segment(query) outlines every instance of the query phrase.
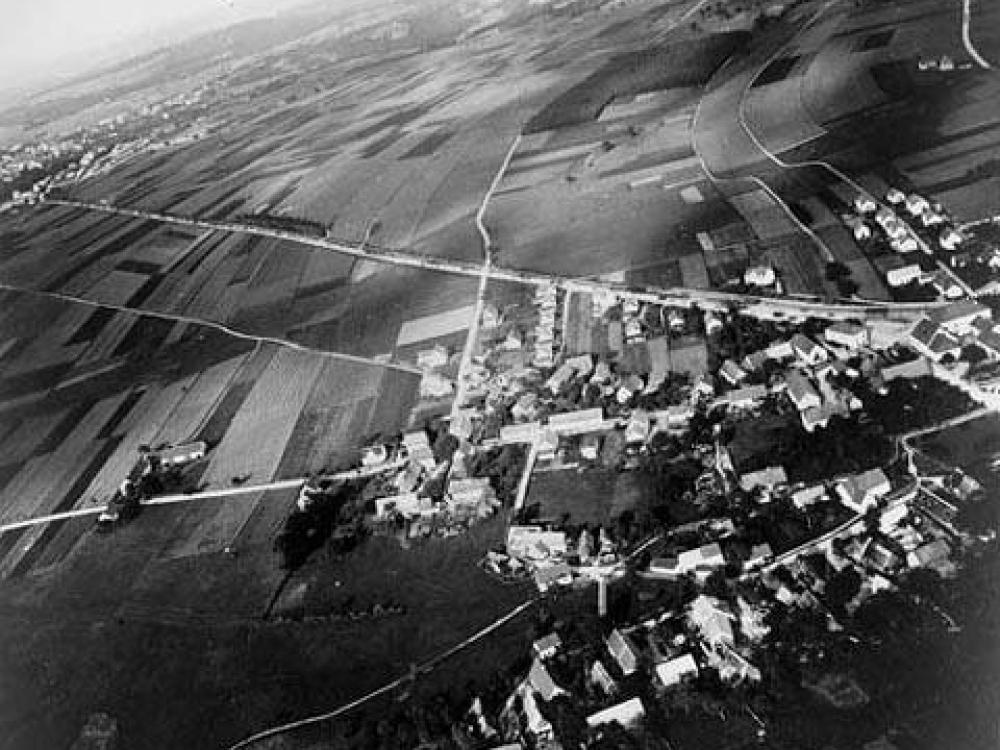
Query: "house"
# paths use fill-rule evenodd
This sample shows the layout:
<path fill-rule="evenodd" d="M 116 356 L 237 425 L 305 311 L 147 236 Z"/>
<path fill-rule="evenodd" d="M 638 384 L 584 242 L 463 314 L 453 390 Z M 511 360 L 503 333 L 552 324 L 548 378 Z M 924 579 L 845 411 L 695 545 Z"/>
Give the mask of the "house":
<path fill-rule="evenodd" d="M 535 444 L 535 448 L 539 459 L 543 461 L 551 461 L 555 459 L 559 444 L 559 436 L 553 429 L 543 428 L 539 433 Z"/>
<path fill-rule="evenodd" d="M 810 433 L 814 432 L 817 427 L 823 428 L 827 427 L 831 418 L 836 415 L 846 415 L 846 411 L 842 405 L 834 402 L 828 402 L 817 406 L 813 406 L 803 410 L 800 414 L 800 419 L 804 429 Z"/>
<path fill-rule="evenodd" d="M 533 443 L 537 438 L 541 430 L 541 424 L 537 421 L 520 424 L 503 425 L 500 429 L 500 441 L 503 445 L 522 443 Z"/>
<path fill-rule="evenodd" d="M 923 545 L 909 552 L 906 559 L 908 565 L 913 568 L 926 567 L 935 567 L 944 561 L 948 561 L 951 553 L 951 550 L 946 540 L 940 538 Z"/>
<path fill-rule="evenodd" d="M 419 351 L 417 354 L 417 364 L 420 369 L 427 370 L 435 369 L 445 366 L 448 361 L 448 350 L 443 346 L 439 345 L 426 350 Z"/>
<path fill-rule="evenodd" d="M 861 214 L 868 214 L 876 211 L 878 207 L 877 203 L 871 196 L 864 194 L 854 197 L 853 206 L 856 211 Z"/>
<path fill-rule="evenodd" d="M 743 474 L 740 480 L 740 486 L 745 492 L 750 492 L 759 487 L 764 489 L 769 492 L 778 486 L 787 484 L 788 479 L 784 468 L 780 466 L 773 466 L 757 471 Z"/>
<path fill-rule="evenodd" d="M 869 239 L 872 235 L 871 229 L 867 223 L 861 217 L 855 216 L 844 216 L 846 226 L 851 229 L 855 240 L 859 242 Z"/>
<path fill-rule="evenodd" d="M 597 460 L 600 451 L 601 437 L 599 433 L 590 433 L 583 436 L 580 441 L 579 450 L 580 456 L 585 460 L 592 461 Z"/>
<path fill-rule="evenodd" d="M 827 498 L 826 488 L 821 484 L 805 487 L 795 491 L 791 495 L 792 501 L 796 508 L 802 510 L 814 504 L 825 501 Z"/>
<path fill-rule="evenodd" d="M 510 525 L 508 532 L 506 547 L 508 555 L 519 558 L 542 559 L 565 556 L 567 549 L 567 544 L 565 532 L 559 531 L 549 531 L 536 526 Z"/>
<path fill-rule="evenodd" d="M 753 545 L 748 558 L 743 563 L 744 569 L 751 569 L 765 564 L 773 558 L 773 551 L 768 543 L 764 543 Z"/>
<path fill-rule="evenodd" d="M 930 361 L 925 357 L 918 357 L 915 359 L 885 367 L 881 371 L 882 378 L 886 383 L 891 382 L 897 379 L 903 379 L 912 380 L 927 376 L 931 376 L 933 373 Z"/>
<path fill-rule="evenodd" d="M 804 363 L 810 366 L 815 366 L 828 360 L 828 354 L 827 350 L 801 333 L 796 333 L 790 341 L 794 355 Z"/>
<path fill-rule="evenodd" d="M 929 357 L 935 362 L 939 362 L 947 356 L 958 357 L 961 352 L 961 342 L 931 319 L 926 316 L 919 320 L 909 334 L 910 341 L 917 350 Z"/>
<path fill-rule="evenodd" d="M 930 205 L 928 201 L 920 195 L 914 193 L 907 196 L 904 203 L 906 209 L 911 216 L 918 217 L 930 209 Z"/>
<path fill-rule="evenodd" d="M 747 374 L 736 362 L 731 359 L 727 359 L 723 363 L 719 371 L 720 375 L 732 386 L 737 386 L 747 378 Z"/>
<path fill-rule="evenodd" d="M 910 236 L 906 236 L 899 239 L 892 239 L 889 246 L 896 252 L 900 254 L 906 254 L 915 252 L 921 248 L 916 238 Z"/>
<path fill-rule="evenodd" d="M 572 569 L 565 562 L 559 562 L 552 565 L 542 566 L 536 567 L 534 577 L 535 582 L 540 592 L 545 593 L 551 588 L 558 585 L 560 586 L 571 585 L 573 581 Z"/>
<path fill-rule="evenodd" d="M 523 690 L 522 701 L 523 710 L 527 721 L 527 729 L 537 740 L 544 741 L 550 740 L 553 735 L 553 729 L 551 724 L 542 714 L 538 706 L 534 691 L 530 689 Z"/>
<path fill-rule="evenodd" d="M 649 416 L 645 411 L 637 409 L 633 412 L 628 421 L 625 432 L 625 437 L 627 442 L 632 443 L 645 442 L 649 436 L 651 423 Z"/>
<path fill-rule="evenodd" d="M 639 663 L 639 653 L 637 648 L 632 642 L 629 636 L 616 628 L 611 631 L 607 640 L 607 645 L 609 652 L 616 662 L 624 675 L 628 676 L 637 671 Z"/>
<path fill-rule="evenodd" d="M 875 214 L 875 222 L 884 229 L 887 225 L 897 220 L 895 212 L 890 208 L 886 206 L 883 206 L 878 208 Z"/>
<path fill-rule="evenodd" d="M 926 317 L 956 336 L 963 336 L 974 332 L 976 320 L 984 320 L 988 321 L 992 319 L 992 313 L 991 309 L 973 300 L 960 300 L 928 312 Z"/>
<path fill-rule="evenodd" d="M 787 393 L 793 403 L 800 412 L 812 407 L 819 407 L 822 403 L 822 399 L 806 376 L 798 371 L 790 370 L 786 376 Z"/>
<path fill-rule="evenodd" d="M 741 364 L 744 369 L 750 372 L 756 372 L 762 370 L 770 359 L 766 350 L 758 350 L 745 356 Z"/>
<path fill-rule="evenodd" d="M 921 216 L 921 221 L 924 227 L 928 227 L 941 224 L 945 222 L 946 218 L 943 214 L 937 211 L 932 208 L 924 212 Z"/>
<path fill-rule="evenodd" d="M 516 422 L 531 422 L 538 418 L 541 408 L 540 400 L 536 393 L 529 391 L 520 395 L 515 403 L 511 408 L 511 415 Z"/>
<path fill-rule="evenodd" d="M 624 702 L 589 715 L 586 719 L 588 727 L 595 728 L 603 724 L 616 723 L 625 728 L 635 727 L 645 715 L 644 708 L 640 698 L 636 697 Z"/>
<path fill-rule="evenodd" d="M 844 321 L 838 321 L 827 328 L 824 333 L 824 337 L 827 342 L 853 350 L 866 346 L 868 339 L 867 330 L 863 325 Z"/>
<path fill-rule="evenodd" d="M 941 269 L 931 274 L 930 283 L 940 295 L 950 300 L 955 300 L 962 297 L 965 293 L 963 288 L 955 279 L 952 275 Z M 951 261 L 955 261 L 960 255 L 951 257 Z"/>
<path fill-rule="evenodd" d="M 782 340 L 771 344 L 765 350 L 769 358 L 780 362 L 783 361 L 793 359 L 795 355 L 791 342 L 787 340 Z"/>
<path fill-rule="evenodd" d="M 655 576 L 677 576 L 683 573 L 680 568 L 677 557 L 659 557 L 651 559 L 649 566 L 649 572 Z"/>
<path fill-rule="evenodd" d="M 726 562 L 719 544 L 714 542 L 695 549 L 682 552 L 678 557 L 678 568 L 683 573 L 694 572 L 697 577 L 702 579 L 707 577 L 714 570 L 725 566 Z"/>
<path fill-rule="evenodd" d="M 718 600 L 712 597 L 701 594 L 690 603 L 687 616 L 690 624 L 697 630 L 704 641 L 713 648 L 720 646 L 730 645 L 734 644 L 734 636 L 731 622 L 735 620 L 735 616 L 726 610 Z"/>
<path fill-rule="evenodd" d="M 600 660 L 595 660 L 590 671 L 590 677 L 591 683 L 599 687 L 607 695 L 612 695 L 616 693 L 618 689 L 617 685 L 606 668 Z"/>
<path fill-rule="evenodd" d="M 533 650 L 537 658 L 543 661 L 555 655 L 561 645 L 561 639 L 557 633 L 551 633 L 533 643 Z"/>
<path fill-rule="evenodd" d="M 371 467 L 380 465 L 386 462 L 389 457 L 389 453 L 385 444 L 380 443 L 367 446 L 362 449 L 361 458 L 361 463 L 363 467 Z"/>
<path fill-rule="evenodd" d="M 418 465 L 431 472 L 435 468 L 436 464 L 427 434 L 422 430 L 403 434 L 402 443 L 410 462 Z"/>
<path fill-rule="evenodd" d="M 496 493 L 487 477 L 470 477 L 462 479 L 453 479 L 449 482 L 447 490 L 447 502 L 450 509 L 455 512 L 459 507 L 473 509 L 485 509 L 487 513 L 498 504 Z"/>
<path fill-rule="evenodd" d="M 837 483 L 836 490 L 844 505 L 857 513 L 863 513 L 876 504 L 878 500 L 888 494 L 891 490 L 891 485 L 888 478 L 882 469 L 876 468 L 849 477 Z"/>
<path fill-rule="evenodd" d="M 739 409 L 743 410 L 752 408 L 765 400 L 768 395 L 768 391 L 765 385 L 751 385 L 731 391 L 725 393 L 717 399 L 717 403 L 725 405 L 730 408 Z"/>
<path fill-rule="evenodd" d="M 685 430 L 694 414 L 694 408 L 689 404 L 681 404 L 679 405 L 672 405 L 664 409 L 650 413 L 650 417 L 655 425 L 654 431 L 676 432 L 680 432 Z"/>
<path fill-rule="evenodd" d="M 890 187 L 886 194 L 886 199 L 890 204 L 895 205 L 902 204 L 906 199 L 906 195 L 898 189 L 894 187 Z"/>
<path fill-rule="evenodd" d="M 963 236 L 954 229 L 950 227 L 943 231 L 938 240 L 940 247 L 945 250 L 950 252 L 955 250 L 964 240 Z"/>
<path fill-rule="evenodd" d="M 421 512 L 429 510 L 433 507 L 429 498 L 421 498 L 414 491 L 401 494 L 375 498 L 376 516 L 381 519 L 390 517 L 397 513 L 408 518 L 413 518 L 419 516 Z"/>
<path fill-rule="evenodd" d="M 910 235 L 909 232 L 905 224 L 894 216 L 891 220 L 887 221 L 883 229 L 891 240 L 900 240 Z"/>
<path fill-rule="evenodd" d="M 921 267 L 915 263 L 901 265 L 885 272 L 886 280 L 889 286 L 896 288 L 905 286 L 919 279 L 923 273 Z"/>
<path fill-rule="evenodd" d="M 697 664 L 691 654 L 686 654 L 658 664 L 654 668 L 657 679 L 663 687 L 671 687 L 690 677 L 697 677 L 699 672 Z"/>
<path fill-rule="evenodd" d="M 548 420 L 548 428 L 559 435 L 577 435 L 601 430 L 607 427 L 604 421 L 603 409 L 599 407 L 587 409 L 550 416 Z"/>
<path fill-rule="evenodd" d="M 766 287 L 773 286 L 776 281 L 776 277 L 773 267 L 766 265 L 759 265 L 747 268 L 744 274 L 744 283 L 748 285 L 760 287 Z"/>
<path fill-rule="evenodd" d="M 710 336 L 714 333 L 722 329 L 724 325 L 721 319 L 715 314 L 707 311 L 704 316 L 704 323 L 706 336 Z"/>

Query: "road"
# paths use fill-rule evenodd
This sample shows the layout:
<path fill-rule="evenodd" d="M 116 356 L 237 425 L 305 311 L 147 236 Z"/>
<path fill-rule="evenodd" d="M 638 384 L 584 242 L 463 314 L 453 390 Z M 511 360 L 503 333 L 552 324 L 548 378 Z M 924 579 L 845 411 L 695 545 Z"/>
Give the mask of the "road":
<path fill-rule="evenodd" d="M 306 482 L 314 479 L 318 481 L 348 481 L 402 468 L 406 461 L 397 460 L 383 465 L 355 469 L 328 475 L 294 478 L 255 485 L 221 488 L 192 493 L 156 496 L 140 501 L 142 507 L 173 505 L 208 500 L 214 500 L 272 491 L 303 487 Z M 81 517 L 94 516 L 104 512 L 110 506 L 102 504 L 8 523 L 0 525 L 0 534 L 34 526 Z"/>
<path fill-rule="evenodd" d="M 693 307 L 724 312 L 736 306 L 743 314 L 771 319 L 812 317 L 833 320 L 874 318 L 912 321 L 929 310 L 948 303 L 942 302 L 903 303 L 868 300 L 848 302 L 827 302 L 818 297 L 773 297 L 678 287 L 660 288 L 651 286 L 639 288 L 593 279 L 546 274 L 532 271 L 491 266 L 485 269 L 479 264 L 419 255 L 370 245 L 366 247 L 348 245 L 330 240 L 245 224 L 215 222 L 111 206 L 64 200 L 50 200 L 51 203 L 172 224 L 191 226 L 213 231 L 234 232 L 265 236 L 394 265 L 419 268 L 440 272 L 541 286 L 555 285 L 570 292 L 612 292 L 622 299 L 629 298 L 642 302 L 677 307 Z M 261 337 L 236 331 L 221 324 L 167 314 L 148 312 L 120 306 L 116 309 L 213 326 L 251 340 L 269 341 L 301 349 L 306 348 L 286 340 Z M 22 291 L 28 290 L 0 283 L 0 288 Z M 96 306 L 115 307 L 92 302 L 88 303 Z M 80 299 L 67 296 L 64 298 L 84 302 Z M 396 364 L 401 369 L 416 370 Z"/>
<path fill-rule="evenodd" d="M 963 0 L 962 27 L 962 37 L 963 43 L 967 51 L 970 56 L 978 66 L 984 69 L 992 69 L 991 65 L 979 52 L 976 48 L 972 40 L 971 35 L 972 11 L 971 6 L 972 0 Z"/>
<path fill-rule="evenodd" d="M 452 423 L 465 401 L 468 382 L 468 374 L 482 318 L 487 288 L 492 268 L 492 240 L 484 223 L 484 216 L 490 199 L 499 185 L 521 140 L 522 136 L 518 133 L 507 152 L 480 204 L 475 217 L 475 223 L 482 239 L 483 251 L 483 259 L 479 274 L 479 283 L 475 308 L 466 339 L 456 381 L 456 391 L 451 410 Z"/>

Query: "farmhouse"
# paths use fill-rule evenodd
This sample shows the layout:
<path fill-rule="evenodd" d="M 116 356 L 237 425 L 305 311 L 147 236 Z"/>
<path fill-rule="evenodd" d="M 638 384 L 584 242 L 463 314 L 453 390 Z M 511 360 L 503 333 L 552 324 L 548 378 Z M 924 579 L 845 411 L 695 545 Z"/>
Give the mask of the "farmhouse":
<path fill-rule="evenodd" d="M 863 513 L 876 504 L 878 500 L 888 494 L 891 490 L 891 484 L 882 469 L 876 468 L 851 476 L 837 484 L 836 489 L 844 505 L 857 513 Z"/>
<path fill-rule="evenodd" d="M 698 677 L 698 667 L 693 657 L 689 653 L 655 665 L 655 674 L 662 686 L 669 687 L 678 684 L 688 677 Z"/>

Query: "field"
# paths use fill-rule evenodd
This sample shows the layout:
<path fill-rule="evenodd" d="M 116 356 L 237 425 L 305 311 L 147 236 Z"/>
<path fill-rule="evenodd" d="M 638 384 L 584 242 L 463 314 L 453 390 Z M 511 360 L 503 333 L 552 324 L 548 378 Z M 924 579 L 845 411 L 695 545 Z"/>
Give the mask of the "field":
<path fill-rule="evenodd" d="M 316 633 L 286 634 L 258 623 L 282 577 L 271 544 L 297 493 L 293 490 L 146 511 L 108 536 L 94 534 L 94 517 L 36 527 L 0 537 L 0 571 L 6 646 L 0 652 L 3 673 L 20 688 L 3 696 L 3 747 L 68 746 L 88 714 L 106 706 L 117 716 L 131 747 L 212 747 L 237 737 L 266 704 L 288 706 L 287 684 L 266 675 L 277 663 L 292 664 Z M 249 474 L 255 483 L 349 465 L 365 439 L 405 429 L 419 381 L 410 372 L 230 337 L 211 329 L 27 294 L 3 292 L 0 316 L 0 450 L 0 519 L 7 521 L 90 505 L 108 498 L 134 463 L 138 445 L 205 439 L 212 449 L 199 477 L 203 487 L 227 487 L 236 474 Z M 255 687 L 256 709 L 227 703 L 233 681 Z M 209 736 L 202 734 L 210 714 L 223 724 Z M 161 685 L 187 685 L 166 702 Z M 177 715 L 197 716 L 203 710 L 206 722 L 176 722 Z M 236 559 L 220 553 L 225 545 L 239 550 Z"/>
<path fill-rule="evenodd" d="M 532 477 L 526 501 L 527 507 L 538 503 L 540 518 L 558 521 L 565 514 L 569 515 L 571 524 L 608 525 L 624 511 L 647 507 L 652 499 L 652 491 L 643 477 L 634 472 L 623 473 L 613 470 L 595 469 L 579 472 L 573 469 L 555 471 L 535 472 Z"/>

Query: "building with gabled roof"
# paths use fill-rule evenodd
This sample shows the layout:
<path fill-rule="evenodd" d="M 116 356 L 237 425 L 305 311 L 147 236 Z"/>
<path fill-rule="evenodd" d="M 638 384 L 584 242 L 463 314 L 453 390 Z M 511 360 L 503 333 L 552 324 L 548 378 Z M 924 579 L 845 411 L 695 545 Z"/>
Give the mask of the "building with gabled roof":
<path fill-rule="evenodd" d="M 731 359 L 727 359 L 723 363 L 719 370 L 721 377 L 734 386 L 737 386 L 747 378 L 747 374 L 736 362 Z"/>
<path fill-rule="evenodd" d="M 566 691 L 559 687 L 552 678 L 550 674 L 540 659 L 536 658 L 533 662 L 528 674 L 527 680 L 528 684 L 532 689 L 540 694 L 543 699 L 547 702 L 559 695 L 566 694 Z"/>
<path fill-rule="evenodd" d="M 697 677 L 699 673 L 698 666 L 691 654 L 687 653 L 656 665 L 654 669 L 657 678 L 663 687 L 670 687 L 678 684 L 688 678 Z"/>
<path fill-rule="evenodd" d="M 926 315 L 928 319 L 937 324 L 956 336 L 961 336 L 971 333 L 975 330 L 974 325 L 977 320 L 992 320 L 992 312 L 990 308 L 973 300 L 959 300 L 948 305 L 930 310 Z"/>
<path fill-rule="evenodd" d="M 682 573 L 693 572 L 700 578 L 706 578 L 714 570 L 725 566 L 726 562 L 719 543 L 713 542 L 694 549 L 683 552 L 678 555 L 678 568 Z"/>
<path fill-rule="evenodd" d="M 863 513 L 873 506 L 883 497 L 891 492 L 891 484 L 883 469 L 876 468 L 847 477 L 836 484 L 836 490 L 844 505 L 857 513 Z"/>
<path fill-rule="evenodd" d="M 758 488 L 762 488 L 768 491 L 772 490 L 777 486 L 786 484 L 788 479 L 785 469 L 781 466 L 771 466 L 764 469 L 757 471 L 745 473 L 740 477 L 740 486 L 745 492 L 750 492 Z"/>
<path fill-rule="evenodd" d="M 930 362 L 926 357 L 918 357 L 912 360 L 885 367 L 881 371 L 881 375 L 883 379 L 887 383 L 897 379 L 916 379 L 927 376 L 933 376 L 933 371 Z"/>
<path fill-rule="evenodd" d="M 618 665 L 624 675 L 628 676 L 637 671 L 639 663 L 639 652 L 629 636 L 616 628 L 611 631 L 607 640 L 608 651 Z"/>
<path fill-rule="evenodd" d="M 586 718 L 587 725 L 592 728 L 609 723 L 617 723 L 625 728 L 636 726 L 645 716 L 644 708 L 640 698 L 636 697 L 592 714 Z"/>
<path fill-rule="evenodd" d="M 796 333 L 790 341 L 792 349 L 796 357 L 806 364 L 812 366 L 820 364 L 824 362 L 828 359 L 829 355 L 826 349 L 810 339 L 802 333 Z"/>
<path fill-rule="evenodd" d="M 731 408 L 740 409 L 747 409 L 752 408 L 767 399 L 768 393 L 766 386 L 762 385 L 751 385 L 724 393 L 718 397 L 716 403 L 725 405 Z"/>
<path fill-rule="evenodd" d="M 589 674 L 591 682 L 599 687 L 607 695 L 614 695 L 618 690 L 618 686 L 602 662 L 599 659 L 594 661 Z"/>
<path fill-rule="evenodd" d="M 735 616 L 724 608 L 718 600 L 713 597 L 702 594 L 695 598 L 688 607 L 688 620 L 693 627 L 697 629 L 703 640 L 713 648 L 722 645 L 731 645 L 735 642 L 732 626 Z"/>
<path fill-rule="evenodd" d="M 812 407 L 819 407 L 822 403 L 822 399 L 807 377 L 801 372 L 791 369 L 786 375 L 786 383 L 788 396 L 799 411 L 801 412 Z"/>
<path fill-rule="evenodd" d="M 853 350 L 866 345 L 868 340 L 867 329 L 862 325 L 845 321 L 838 321 L 829 326 L 824 332 L 825 341 Z"/>
<path fill-rule="evenodd" d="M 562 643 L 561 639 L 558 634 L 553 632 L 533 642 L 533 650 L 538 659 L 544 660 L 550 658 L 556 654 Z"/>

